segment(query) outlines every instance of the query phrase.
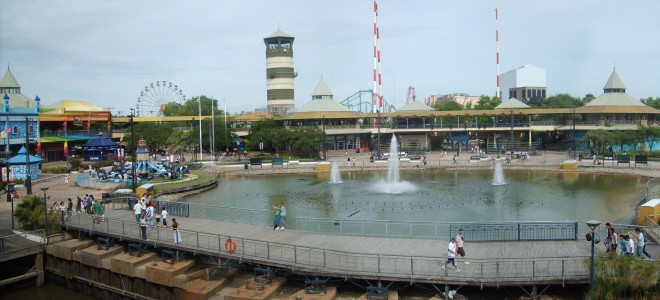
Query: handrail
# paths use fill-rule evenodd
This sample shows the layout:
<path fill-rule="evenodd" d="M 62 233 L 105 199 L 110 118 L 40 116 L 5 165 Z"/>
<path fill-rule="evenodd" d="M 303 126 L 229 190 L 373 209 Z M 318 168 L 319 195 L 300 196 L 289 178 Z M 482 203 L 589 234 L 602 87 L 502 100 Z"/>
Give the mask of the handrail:
<path fill-rule="evenodd" d="M 203 252 L 227 258 L 285 267 L 294 271 L 324 273 L 324 275 L 343 277 L 347 275 L 374 278 L 388 278 L 418 281 L 436 280 L 440 278 L 490 285 L 499 284 L 503 281 L 518 282 L 543 281 L 561 282 L 568 280 L 579 282 L 587 282 L 589 273 L 585 264 L 586 256 L 568 257 L 564 256 L 527 258 L 504 258 L 470 259 L 471 269 L 480 271 L 459 273 L 452 271 L 443 270 L 439 267 L 444 265 L 445 257 L 412 256 L 351 252 L 305 246 L 299 246 L 234 236 L 230 237 L 238 243 L 238 248 L 233 254 L 224 250 L 224 243 L 229 237 L 227 235 L 179 229 L 183 241 L 180 245 L 173 243 L 172 229 L 158 226 L 148 231 L 146 240 L 141 238 L 139 225 L 134 222 L 115 219 L 108 219 L 100 224 L 94 224 L 91 216 L 79 215 L 64 223 L 67 230 L 74 229 L 94 234 L 109 235 L 153 245 L 186 249 L 199 253 Z"/>

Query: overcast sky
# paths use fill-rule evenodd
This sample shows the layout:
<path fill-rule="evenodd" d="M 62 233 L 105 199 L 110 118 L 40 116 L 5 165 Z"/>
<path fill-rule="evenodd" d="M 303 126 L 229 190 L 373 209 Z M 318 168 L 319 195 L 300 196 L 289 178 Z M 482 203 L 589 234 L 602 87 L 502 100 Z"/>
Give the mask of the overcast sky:
<path fill-rule="evenodd" d="M 141 90 L 149 83 L 163 80 L 176 84 L 188 98 L 203 95 L 226 99 L 228 112 L 252 111 L 266 105 L 265 46 L 262 39 L 279 29 L 295 37 L 294 50 L 296 107 L 310 101 L 312 92 L 322 75 L 333 92 L 336 100 L 342 100 L 359 90 L 372 88 L 373 2 L 369 0 L 212 1 L 46 0 L 0 0 L 0 54 L 1 74 L 10 66 L 25 95 L 31 98 L 38 94 L 46 106 L 63 99 L 90 101 L 100 107 L 111 107 L 114 113 L 127 114 L 128 107 L 134 107 Z M 637 98 L 660 97 L 660 1 L 576 1 L 572 0 L 506 1 L 379 1 L 379 8 L 384 98 L 399 107 L 405 103 L 407 86 L 415 86 L 419 100 L 434 94 L 461 93 L 494 95 L 496 90 L 495 37 L 495 7 L 499 8 L 501 73 L 529 63 L 546 69 L 548 94 L 568 93 L 574 96 L 599 95 L 615 64 L 629 94 Z"/>

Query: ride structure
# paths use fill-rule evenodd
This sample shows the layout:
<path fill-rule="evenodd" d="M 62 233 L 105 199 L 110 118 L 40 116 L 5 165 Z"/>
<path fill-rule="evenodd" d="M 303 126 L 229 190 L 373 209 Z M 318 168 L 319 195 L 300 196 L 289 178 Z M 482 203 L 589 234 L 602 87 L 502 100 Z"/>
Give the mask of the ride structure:
<path fill-rule="evenodd" d="M 156 81 L 146 85 L 137 98 L 136 111 L 136 116 L 163 116 L 163 110 L 166 104 L 174 102 L 182 104 L 186 101 L 186 97 L 181 89 L 174 83 L 166 81 Z"/>

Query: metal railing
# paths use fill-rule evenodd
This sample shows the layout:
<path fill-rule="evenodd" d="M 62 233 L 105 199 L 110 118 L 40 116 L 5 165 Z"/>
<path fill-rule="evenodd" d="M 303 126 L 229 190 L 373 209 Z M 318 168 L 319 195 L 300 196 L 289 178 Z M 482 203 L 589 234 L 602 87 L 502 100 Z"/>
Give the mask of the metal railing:
<path fill-rule="evenodd" d="M 155 246 L 184 248 L 197 253 L 203 252 L 236 260 L 255 262 L 302 272 L 313 272 L 329 276 L 345 277 L 386 278 L 410 281 L 427 281 L 440 279 L 461 281 L 484 285 L 495 285 L 504 282 L 563 282 L 568 280 L 576 282 L 584 282 L 588 280 L 589 272 L 585 261 L 588 257 L 554 257 L 470 259 L 470 270 L 465 272 L 441 269 L 445 264 L 446 257 L 411 256 L 350 252 L 296 245 L 232 236 L 237 245 L 236 251 L 230 254 L 225 248 L 225 244 L 230 237 L 226 235 L 179 229 L 183 241 L 179 244 L 174 244 L 173 229 L 158 227 L 146 231 L 146 239 L 141 234 L 140 226 L 134 222 L 112 219 L 108 219 L 100 224 L 93 223 L 90 215 L 82 215 L 73 218 L 65 224 L 67 230 L 74 229 L 93 234 L 105 235 L 137 241 Z"/>

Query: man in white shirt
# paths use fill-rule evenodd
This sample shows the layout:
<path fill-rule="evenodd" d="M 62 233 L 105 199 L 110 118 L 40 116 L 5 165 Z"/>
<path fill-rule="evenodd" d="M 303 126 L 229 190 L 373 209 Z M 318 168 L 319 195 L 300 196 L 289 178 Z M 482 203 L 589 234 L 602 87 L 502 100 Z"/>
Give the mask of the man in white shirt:
<path fill-rule="evenodd" d="M 166 208 L 163 208 L 161 213 L 162 221 L 163 226 L 165 227 L 169 226 L 167 224 L 167 216 L 168 212 L 167 214 Z"/>
<path fill-rule="evenodd" d="M 141 216 L 142 212 L 142 206 L 140 202 L 138 201 L 136 201 L 136 203 L 133 208 L 134 213 L 136 218 L 136 223 L 140 223 Z"/>
<path fill-rule="evenodd" d="M 154 227 L 153 223 L 154 209 L 154 207 L 150 205 L 147 208 L 146 213 L 147 219 L 147 223 L 150 228 L 152 228 Z"/>
<path fill-rule="evenodd" d="M 446 262 L 444 266 L 442 266 L 442 269 L 445 269 L 446 265 L 450 263 L 452 264 L 457 272 L 461 272 L 461 270 L 457 268 L 456 264 L 455 263 L 455 259 L 457 252 L 456 239 L 452 238 L 449 244 L 447 249 L 448 253 L 448 257 Z"/>

